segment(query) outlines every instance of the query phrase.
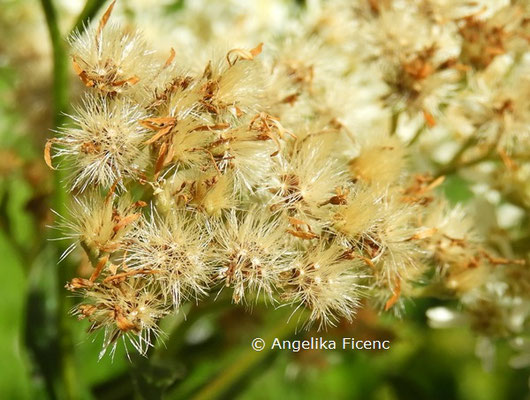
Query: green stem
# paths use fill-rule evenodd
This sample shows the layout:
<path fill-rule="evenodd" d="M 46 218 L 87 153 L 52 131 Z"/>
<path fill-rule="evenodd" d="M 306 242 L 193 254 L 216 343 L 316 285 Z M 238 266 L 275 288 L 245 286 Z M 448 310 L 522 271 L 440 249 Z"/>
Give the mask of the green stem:
<path fill-rule="evenodd" d="M 434 178 L 444 175 L 444 176 L 451 175 L 455 173 L 459 170 L 463 168 L 470 167 L 491 159 L 492 152 L 488 151 L 487 153 L 477 157 L 464 162 L 455 163 L 451 163 L 437 171 Z"/>
<path fill-rule="evenodd" d="M 458 163 L 461 159 L 466 151 L 472 146 L 476 143 L 476 139 L 472 134 L 466 141 L 462 146 L 455 154 L 451 160 L 449 164 L 449 165 L 453 165 Z"/>
<path fill-rule="evenodd" d="M 55 127 L 61 126 L 65 119 L 64 113 L 68 108 L 69 97 L 67 61 L 65 43 L 60 32 L 57 20 L 57 14 L 51 0 L 41 0 L 41 5 L 44 12 L 52 46 L 53 52 L 53 95 L 54 115 L 53 122 Z"/>
<path fill-rule="evenodd" d="M 400 111 L 394 108 L 393 107 L 392 111 L 390 123 L 390 136 L 394 135 L 396 133 L 398 126 L 398 122 L 400 114 Z"/>
<path fill-rule="evenodd" d="M 495 146 L 491 146 L 485 153 L 472 159 L 465 161 L 461 161 L 466 151 L 476 143 L 476 138 L 472 135 L 462 146 L 453 157 L 449 163 L 444 167 L 438 170 L 434 177 L 438 177 L 444 175 L 451 175 L 459 171 L 459 169 L 472 166 L 491 159 L 495 149 Z"/>
<path fill-rule="evenodd" d="M 57 375 L 58 384 L 65 398 L 72 399 L 78 398 L 79 388 L 74 357 L 72 335 L 68 319 L 69 303 L 63 289 L 64 284 L 69 278 L 69 270 L 64 264 L 56 267 L 58 309 L 58 337 L 60 345 L 60 370 Z M 41 0 L 41 4 L 45 17 L 53 52 L 53 123 L 55 128 L 63 125 L 66 119 L 65 113 L 69 106 L 69 79 L 67 63 L 67 53 L 65 44 L 59 28 L 56 10 L 51 0 Z M 57 171 L 54 176 L 54 194 L 53 203 L 55 211 L 62 215 L 65 215 L 68 194 L 63 184 L 61 171 Z M 56 245 L 55 250 L 58 256 L 64 249 Z"/>
<path fill-rule="evenodd" d="M 105 4 L 106 0 L 87 0 L 83 9 L 77 19 L 75 23 L 70 32 L 71 35 L 75 32 L 82 31 L 92 18 L 97 14 L 101 7 Z"/>
<path fill-rule="evenodd" d="M 422 133 L 426 131 L 428 125 L 424 124 L 419 128 L 418 128 L 413 137 L 409 142 L 407 145 L 407 146 L 411 146 L 416 143 L 422 134 Z"/>
<path fill-rule="evenodd" d="M 238 382 L 247 373 L 254 367 L 268 356 L 271 355 L 271 345 L 276 337 L 281 340 L 293 335 L 300 323 L 300 318 L 293 317 L 287 322 L 284 321 L 285 313 L 279 313 L 280 322 L 274 324 L 260 334 L 260 337 L 265 341 L 265 346 L 262 351 L 253 351 L 250 341 L 245 346 L 240 355 L 225 369 L 218 375 L 211 380 L 208 384 L 192 397 L 193 400 L 205 400 L 219 398 Z M 301 312 L 305 315 L 305 311 Z"/>

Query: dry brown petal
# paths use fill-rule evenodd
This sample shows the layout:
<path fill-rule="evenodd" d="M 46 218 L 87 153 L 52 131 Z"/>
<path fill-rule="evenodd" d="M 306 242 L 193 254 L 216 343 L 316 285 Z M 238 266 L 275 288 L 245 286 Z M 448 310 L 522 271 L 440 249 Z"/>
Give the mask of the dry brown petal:
<path fill-rule="evenodd" d="M 436 126 L 436 122 L 432 114 L 428 112 L 425 110 L 423 110 L 423 115 L 426 123 L 428 127 L 432 128 L 432 127 Z"/>
<path fill-rule="evenodd" d="M 79 316 L 78 314 L 78 319 L 83 319 L 87 317 L 89 317 L 97 310 L 96 306 L 87 304 L 83 304 L 78 307 Z"/>
<path fill-rule="evenodd" d="M 96 33 L 96 42 L 98 49 L 99 47 L 99 37 L 103 29 L 106 25 L 109 19 L 114 7 L 116 0 L 113 0 L 103 15 L 99 23 Z"/>
<path fill-rule="evenodd" d="M 146 141 L 145 140 L 144 144 L 149 145 L 155 142 L 162 137 L 170 133 L 174 126 L 172 124 L 161 129 L 152 137 Z"/>
<path fill-rule="evenodd" d="M 56 141 L 55 139 L 48 139 L 45 146 L 44 151 L 44 159 L 46 164 L 50 169 L 55 170 L 55 169 L 52 164 L 51 154 L 51 150 L 52 146 Z"/>
<path fill-rule="evenodd" d="M 398 279 L 396 279 L 396 285 L 394 289 L 393 294 L 391 297 L 385 304 L 384 310 L 386 311 L 390 309 L 399 300 L 401 293 L 401 281 L 398 277 Z"/>
<path fill-rule="evenodd" d="M 114 275 L 106 277 L 103 281 L 103 283 L 107 283 L 112 282 L 117 280 L 121 280 L 125 278 L 130 276 L 141 275 L 146 275 L 155 274 L 160 272 L 160 270 L 144 269 L 141 269 L 137 270 L 132 270 Z"/>
<path fill-rule="evenodd" d="M 98 263 L 94 270 L 89 279 L 92 282 L 94 282 L 99 276 L 101 272 L 105 266 L 109 259 L 109 257 L 108 255 L 101 258 Z"/>
<path fill-rule="evenodd" d="M 136 76 L 133 76 L 133 77 L 123 80 L 119 81 L 115 81 L 111 83 L 111 86 L 117 87 L 126 85 L 127 84 L 132 85 L 130 86 L 134 85 L 140 81 L 140 78 Z"/>
<path fill-rule="evenodd" d="M 118 223 L 114 226 L 113 231 L 117 232 L 124 227 L 132 223 L 137 220 L 141 217 L 141 216 L 140 212 L 136 214 L 132 214 L 120 219 Z"/>
<path fill-rule="evenodd" d="M 141 125 L 152 130 L 159 130 L 167 127 L 168 126 L 173 126 L 177 123 L 177 118 L 175 117 L 151 117 L 153 118 L 149 118 L 142 120 L 139 121 Z"/>
<path fill-rule="evenodd" d="M 167 68 L 173 61 L 175 57 L 176 53 L 173 47 L 172 49 L 171 47 L 170 51 L 170 55 L 166 61 L 163 67 L 163 69 Z"/>
<path fill-rule="evenodd" d="M 74 70 L 74 71 L 79 77 L 84 84 L 88 87 L 94 87 L 95 85 L 95 81 L 89 78 L 87 72 L 81 68 L 81 67 L 78 63 L 75 57 L 73 57 L 72 62 Z"/>
<path fill-rule="evenodd" d="M 155 164 L 154 175 L 155 180 L 157 179 L 160 172 L 163 168 L 166 160 L 167 158 L 167 154 L 168 146 L 166 142 L 164 142 L 160 147 L 158 156 Z"/>
<path fill-rule="evenodd" d="M 416 233 L 411 237 L 407 240 L 421 240 L 432 236 L 433 234 L 437 232 L 437 229 L 435 228 L 428 228 Z"/>
<path fill-rule="evenodd" d="M 92 287 L 95 284 L 91 281 L 83 278 L 74 278 L 64 286 L 66 289 L 72 291 L 79 289 L 84 289 Z"/>
<path fill-rule="evenodd" d="M 207 131 L 218 130 L 222 130 L 230 128 L 230 124 L 226 123 L 216 123 L 218 124 L 208 125 L 202 125 L 195 128 L 191 131 Z"/>
<path fill-rule="evenodd" d="M 299 230 L 292 230 L 288 229 L 285 231 L 293 236 L 303 239 L 314 239 L 319 237 L 318 235 L 312 232 L 307 232 Z"/>
<path fill-rule="evenodd" d="M 124 316 L 122 311 L 120 307 L 116 306 L 116 308 L 114 312 L 114 317 L 116 325 L 122 332 L 126 332 L 131 330 L 136 329 L 136 328 L 135 324 L 131 322 Z"/>
<path fill-rule="evenodd" d="M 260 43 L 254 48 L 250 50 L 240 49 L 233 49 L 228 52 L 226 56 L 227 61 L 229 66 L 233 66 L 237 61 L 241 59 L 243 60 L 247 60 L 251 61 L 262 52 L 263 43 Z M 236 55 L 232 60 L 231 55 Z"/>

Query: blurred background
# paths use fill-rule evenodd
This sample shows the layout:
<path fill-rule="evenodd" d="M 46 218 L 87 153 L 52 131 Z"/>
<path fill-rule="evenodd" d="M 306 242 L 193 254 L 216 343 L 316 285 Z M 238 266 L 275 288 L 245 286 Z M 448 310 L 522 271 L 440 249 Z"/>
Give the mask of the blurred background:
<path fill-rule="evenodd" d="M 403 320 L 365 308 L 353 324 L 343 324 L 324 332 L 308 331 L 296 332 L 296 321 L 285 322 L 291 310 L 274 310 L 257 305 L 251 310 L 231 305 L 229 299 L 208 300 L 198 305 L 189 305 L 161 322 L 166 336 L 146 358 L 126 353 L 124 346 L 118 346 L 115 354 L 98 359 L 103 337 L 87 334 L 87 324 L 68 314 L 76 301 L 63 287 L 68 277 L 86 266 L 86 261 L 76 254 L 57 264 L 57 260 L 67 244 L 52 240 L 57 234 L 48 226 L 54 223 L 52 210 L 60 207 L 65 198 L 59 176 L 45 166 L 43 155 L 44 145 L 53 128 L 64 123 L 64 114 L 81 90 L 66 56 L 66 41 L 60 42 L 63 52 L 52 52 L 46 20 L 65 37 L 72 27 L 80 26 L 106 6 L 102 1 L 21 1 L 0 0 L 0 360 L 0 397 L 4 399 L 49 399 L 62 398 L 97 399 L 191 399 L 225 398 L 250 399 L 472 399 L 483 400 L 528 398 L 528 370 L 513 370 L 507 365 L 512 352 L 507 343 L 499 342 L 496 347 L 476 337 L 467 328 L 431 329 L 424 312 L 443 303 L 432 299 L 409 301 Z M 274 337 L 303 339 L 311 337 L 391 340 L 391 349 L 387 351 L 304 350 L 297 353 L 266 349 L 260 353 L 252 351 L 251 340 L 259 336 L 270 342 Z M 146 22 L 145 9 L 162 16 L 166 26 L 182 23 L 184 9 L 193 7 L 196 19 L 188 22 L 195 30 L 215 34 L 218 20 L 205 18 L 199 11 L 209 2 L 191 6 L 183 1 L 119 1 L 119 16 L 127 23 Z M 304 1 L 284 1 L 270 2 L 225 2 L 223 11 L 255 16 L 265 9 L 279 15 L 297 16 L 304 13 Z M 441 188 L 454 202 L 465 200 L 469 192 L 459 180 L 450 180 Z M 496 352 L 484 361 L 475 354 L 482 345 L 480 354 Z M 247 22 L 260 28 L 260 20 L 252 17 Z M 182 30 L 173 35 L 190 35 L 193 30 Z M 222 7 L 216 2 L 211 2 L 211 7 Z"/>

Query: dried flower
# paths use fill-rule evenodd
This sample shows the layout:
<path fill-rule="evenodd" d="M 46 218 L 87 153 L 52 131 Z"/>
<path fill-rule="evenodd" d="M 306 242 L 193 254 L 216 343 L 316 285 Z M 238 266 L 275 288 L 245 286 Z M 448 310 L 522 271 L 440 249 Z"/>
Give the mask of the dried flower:
<path fill-rule="evenodd" d="M 64 156 L 67 167 L 72 170 L 71 177 L 71 189 L 83 191 L 94 185 L 100 185 L 106 189 L 117 183 L 124 189 L 126 179 L 136 179 L 141 175 L 146 159 L 142 146 L 146 136 L 146 130 L 138 123 L 145 115 L 138 106 L 126 100 L 113 100 L 101 97 L 87 96 L 84 100 L 82 106 L 77 108 L 77 115 L 71 116 L 77 127 L 60 129 L 59 148 L 55 156 Z"/>

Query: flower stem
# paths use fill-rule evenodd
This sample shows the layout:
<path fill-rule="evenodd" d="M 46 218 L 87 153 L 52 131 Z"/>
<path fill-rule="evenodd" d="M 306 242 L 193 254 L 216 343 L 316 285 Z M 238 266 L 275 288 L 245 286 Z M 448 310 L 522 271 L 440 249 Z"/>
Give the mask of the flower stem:
<path fill-rule="evenodd" d="M 41 5 L 44 12 L 52 46 L 53 54 L 53 97 L 54 115 L 53 122 L 56 127 L 62 125 L 65 119 L 64 113 L 68 108 L 68 103 L 69 99 L 68 92 L 68 75 L 65 43 L 60 32 L 57 20 L 57 14 L 51 0 L 41 0 Z"/>
<path fill-rule="evenodd" d="M 229 367 L 224 369 L 196 394 L 191 398 L 194 400 L 202 400 L 218 398 L 227 393 L 247 373 L 267 357 L 271 355 L 271 345 L 276 337 L 281 340 L 294 335 L 305 315 L 305 310 L 298 318 L 292 317 L 286 323 L 284 317 L 288 315 L 283 313 L 278 317 L 280 322 L 277 321 L 260 333 L 260 337 L 264 340 L 265 345 L 262 351 L 257 351 L 253 350 L 250 342 L 246 343 L 239 356 L 231 363 Z"/>
<path fill-rule="evenodd" d="M 52 87 L 53 103 L 53 124 L 55 128 L 64 125 L 69 104 L 69 78 L 67 64 L 67 53 L 65 43 L 59 28 L 56 10 L 51 0 L 41 0 L 41 4 L 45 17 L 53 52 L 53 83 Z M 69 279 L 69 269 L 63 265 L 57 267 L 56 277 L 57 281 L 58 317 L 58 329 L 60 369 L 57 374 L 56 378 L 65 398 L 72 399 L 78 398 L 79 384 L 77 377 L 74 357 L 72 336 L 68 319 L 69 302 L 63 292 L 64 283 Z M 64 216 L 68 194 L 63 185 L 61 171 L 56 172 L 54 182 L 54 194 L 53 203 L 55 211 Z M 55 251 L 59 254 L 64 250 L 56 246 Z"/>
<path fill-rule="evenodd" d="M 472 135 L 462 146 L 457 152 L 446 166 L 439 169 L 435 175 L 435 177 L 451 175 L 457 172 L 461 169 L 467 167 L 473 166 L 480 163 L 491 159 L 493 154 L 495 150 L 495 146 L 492 146 L 484 152 L 484 153 L 466 161 L 463 161 L 462 159 L 466 151 L 472 146 L 476 143 L 476 138 Z"/>
<path fill-rule="evenodd" d="M 106 0 L 87 0 L 83 9 L 79 15 L 75 23 L 70 32 L 70 34 L 75 33 L 73 32 L 81 31 L 84 27 L 97 13 L 101 7 L 105 4 Z"/>

